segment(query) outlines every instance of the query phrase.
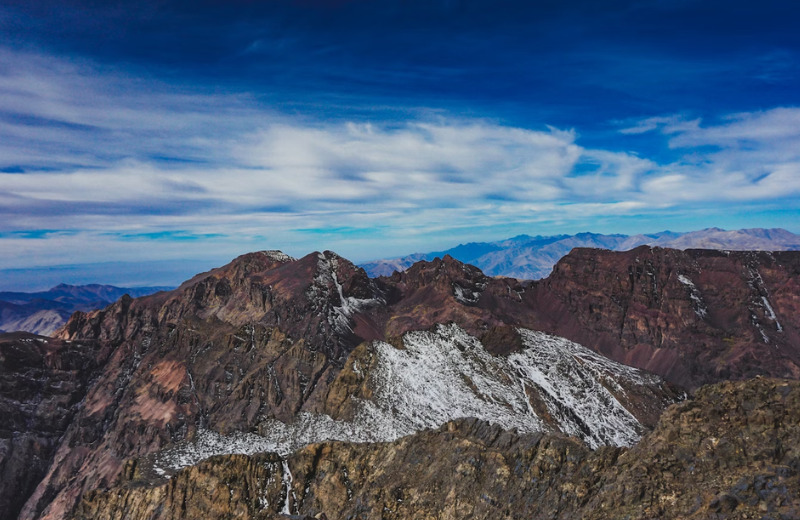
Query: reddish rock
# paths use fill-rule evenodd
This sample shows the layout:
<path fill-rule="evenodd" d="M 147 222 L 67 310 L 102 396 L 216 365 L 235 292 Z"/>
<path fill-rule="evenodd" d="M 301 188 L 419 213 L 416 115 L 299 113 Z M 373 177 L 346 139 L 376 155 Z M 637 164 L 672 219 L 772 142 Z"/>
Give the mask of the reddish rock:
<path fill-rule="evenodd" d="M 687 388 L 696 388 L 703 384 L 729 379 L 742 379 L 758 375 L 800 378 L 800 252 L 728 252 L 704 250 L 681 251 L 644 246 L 627 252 L 614 252 L 591 249 L 575 249 L 558 263 L 549 278 L 532 284 L 528 302 L 533 311 L 538 328 L 569 338 L 620 362 L 651 371 Z"/>

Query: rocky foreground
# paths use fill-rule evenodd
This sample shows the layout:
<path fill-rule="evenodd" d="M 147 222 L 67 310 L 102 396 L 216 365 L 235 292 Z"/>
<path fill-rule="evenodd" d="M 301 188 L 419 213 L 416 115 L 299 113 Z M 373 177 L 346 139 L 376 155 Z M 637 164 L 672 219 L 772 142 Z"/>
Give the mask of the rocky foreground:
<path fill-rule="evenodd" d="M 72 518 L 79 519 L 286 518 L 288 514 L 313 516 L 323 511 L 329 519 L 371 519 L 556 518 L 619 519 L 680 518 L 799 518 L 800 510 L 800 382 L 765 378 L 703 387 L 694 399 L 669 407 L 654 430 L 632 448 L 606 447 L 593 451 L 575 438 L 541 434 L 519 435 L 481 421 L 467 419 L 451 422 L 438 430 L 419 433 L 391 443 L 359 444 L 336 442 L 309 445 L 286 458 L 273 454 L 219 456 L 185 469 L 167 482 L 155 484 L 143 478 L 134 460 L 126 466 L 124 482 L 110 490 L 87 493 Z"/>

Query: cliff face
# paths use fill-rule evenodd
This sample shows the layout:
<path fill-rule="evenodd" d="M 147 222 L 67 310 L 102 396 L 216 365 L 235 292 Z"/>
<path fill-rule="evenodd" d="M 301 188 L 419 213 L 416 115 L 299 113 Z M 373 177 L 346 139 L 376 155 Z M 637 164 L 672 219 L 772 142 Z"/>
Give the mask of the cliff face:
<path fill-rule="evenodd" d="M 61 438 L 73 419 L 91 381 L 108 355 L 108 351 L 91 342 L 72 342 L 43 337 L 27 333 L 0 334 L 0 449 L 0 515 L 4 518 L 16 518 L 26 499 L 34 490 L 47 471 Z"/>
<path fill-rule="evenodd" d="M 76 313 L 59 334 L 63 339 L 88 338 L 107 346 L 112 352 L 101 374 L 88 393 L 76 420 L 69 426 L 48 473 L 22 510 L 21 518 L 58 518 L 71 508 L 84 490 L 113 484 L 127 458 L 153 452 L 170 443 L 195 436 L 198 428 L 209 426 L 220 432 L 253 431 L 258 422 L 270 417 L 288 421 L 305 405 L 314 408 L 353 347 L 360 341 L 350 329 L 339 290 L 347 290 L 350 297 L 370 296 L 371 281 L 347 262 L 331 254 L 309 256 L 298 261 L 276 252 L 247 254 L 224 267 L 195 277 L 174 291 L 135 300 L 123 298 L 105 310 L 87 314 Z"/>
<path fill-rule="evenodd" d="M 73 515 L 77 519 L 103 518 L 158 519 L 197 518 L 286 518 L 281 513 L 312 516 L 322 512 L 332 519 L 381 518 L 423 518 L 440 519 L 481 518 L 632 518 L 794 518 L 800 515 L 800 424 L 800 383 L 773 379 L 759 379 L 704 387 L 694 399 L 669 408 L 653 432 L 632 448 L 604 448 L 593 451 L 573 438 L 540 434 L 519 435 L 476 420 L 461 420 L 390 443 L 368 444 L 326 443 L 311 445 L 284 459 L 272 454 L 219 456 L 182 471 L 166 483 L 153 485 L 142 479 L 135 462 L 126 467 L 126 480 L 118 488 L 88 493 Z"/>
<path fill-rule="evenodd" d="M 800 252 L 731 252 L 700 250 L 676 250 L 642 247 L 623 253 L 578 248 L 558 263 L 551 276 L 533 285 L 530 303 L 538 319 L 538 328 L 572 339 L 617 361 L 654 372 L 673 382 L 689 388 L 727 379 L 741 379 L 758 375 L 799 378 L 800 372 Z"/>

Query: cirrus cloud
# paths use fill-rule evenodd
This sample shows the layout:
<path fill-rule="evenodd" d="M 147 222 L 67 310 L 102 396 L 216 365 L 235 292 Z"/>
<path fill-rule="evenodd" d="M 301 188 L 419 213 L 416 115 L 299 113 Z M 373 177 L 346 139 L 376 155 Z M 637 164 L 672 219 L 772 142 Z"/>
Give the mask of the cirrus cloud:
<path fill-rule="evenodd" d="M 211 244 L 224 255 L 252 247 L 293 247 L 300 251 L 332 246 L 362 258 L 388 256 L 372 249 L 378 236 L 388 237 L 398 249 L 435 241 L 468 239 L 502 230 L 549 224 L 587 226 L 600 217 L 650 216 L 654 222 L 668 211 L 693 212 L 715 205 L 722 207 L 783 201 L 787 208 L 800 193 L 800 108 L 790 107 L 726 116 L 711 124 L 679 116 L 649 117 L 622 131 L 617 149 L 582 146 L 578 129 L 516 127 L 493 120 L 442 115 L 428 117 L 409 111 L 407 121 L 320 120 L 282 114 L 249 96 L 197 91 L 95 67 L 90 63 L 67 63 L 45 56 L 0 50 L 0 245 L 4 268 L 34 262 L 86 261 L 98 255 L 161 258 L 182 254 L 199 254 Z M 661 162 L 621 148 L 627 136 L 658 132 L 673 155 Z M 203 237 L 191 245 L 174 237 Z"/>

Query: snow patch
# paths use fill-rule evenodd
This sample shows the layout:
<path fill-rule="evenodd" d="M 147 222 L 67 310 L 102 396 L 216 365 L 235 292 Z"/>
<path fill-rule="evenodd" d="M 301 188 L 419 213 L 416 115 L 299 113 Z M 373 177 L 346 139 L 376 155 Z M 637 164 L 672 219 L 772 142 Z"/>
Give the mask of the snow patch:
<path fill-rule="evenodd" d="M 321 309 L 327 308 L 328 322 L 334 330 L 340 333 L 345 333 L 352 330 L 351 317 L 364 309 L 384 303 L 382 299 L 378 297 L 362 299 L 344 295 L 343 287 L 338 278 L 337 271 L 339 266 L 337 257 L 328 258 L 321 252 L 318 257 L 318 263 L 314 281 L 309 289 L 308 296 Z M 333 301 L 330 289 L 332 285 L 335 289 L 340 304 L 332 306 L 326 302 Z"/>
<path fill-rule="evenodd" d="M 280 262 L 290 262 L 295 260 L 294 258 L 278 250 L 266 250 L 259 252 L 263 255 L 272 260 Z"/>
<path fill-rule="evenodd" d="M 757 293 L 757 299 L 751 302 L 751 316 L 752 320 L 762 337 L 765 343 L 769 343 L 768 337 L 753 311 L 753 306 L 758 307 L 763 307 L 767 318 L 774 322 L 778 332 L 783 332 L 783 329 L 771 304 L 768 298 L 769 292 L 760 273 L 757 268 L 747 265 L 748 284 L 752 290 Z"/>
<path fill-rule="evenodd" d="M 460 302 L 466 304 L 472 304 L 477 303 L 481 295 L 481 291 L 475 291 L 467 288 L 461 287 L 458 283 L 453 283 L 453 287 L 454 295 L 455 299 Z"/>
<path fill-rule="evenodd" d="M 609 360 L 576 343 L 540 332 L 518 329 L 524 349 L 506 357 L 491 355 L 477 339 L 458 326 L 438 325 L 433 331 L 410 332 L 403 336 L 404 350 L 378 340 L 369 347 L 376 359 L 370 372 L 363 371 L 373 392 L 371 400 L 351 398 L 356 409 L 352 421 L 338 421 L 325 414 L 299 413 L 291 425 L 272 419 L 259 425 L 264 435 L 237 433 L 225 436 L 208 430 L 199 430 L 194 441 L 181 443 L 156 455 L 154 461 L 155 472 L 171 472 L 218 454 L 274 452 L 286 455 L 307 444 L 329 440 L 357 442 L 386 442 L 423 430 L 438 428 L 450 420 L 473 417 L 525 433 L 557 429 L 582 438 L 592 449 L 602 445 L 629 446 L 638 440 L 644 428 L 604 385 L 610 386 L 617 395 L 624 394 L 623 382 L 634 385 L 658 385 L 659 378 Z M 537 395 L 556 424 L 555 428 L 537 416 L 530 395 Z"/>
<path fill-rule="evenodd" d="M 762 296 L 762 300 L 765 308 L 767 312 L 767 316 L 773 321 L 775 322 L 778 332 L 782 332 L 783 330 L 781 325 L 777 319 L 777 317 L 768 299 L 764 296 Z"/>
<path fill-rule="evenodd" d="M 282 462 L 282 467 L 283 471 L 286 496 L 282 512 L 285 515 L 291 515 L 291 499 L 294 498 L 296 504 L 296 497 L 292 488 L 293 478 L 292 474 L 288 465 L 288 461 L 284 459 Z"/>
<path fill-rule="evenodd" d="M 689 295 L 694 304 L 695 313 L 701 318 L 707 317 L 707 307 L 698 289 L 691 279 L 682 274 L 678 274 L 678 280 L 689 288 L 690 293 Z"/>

